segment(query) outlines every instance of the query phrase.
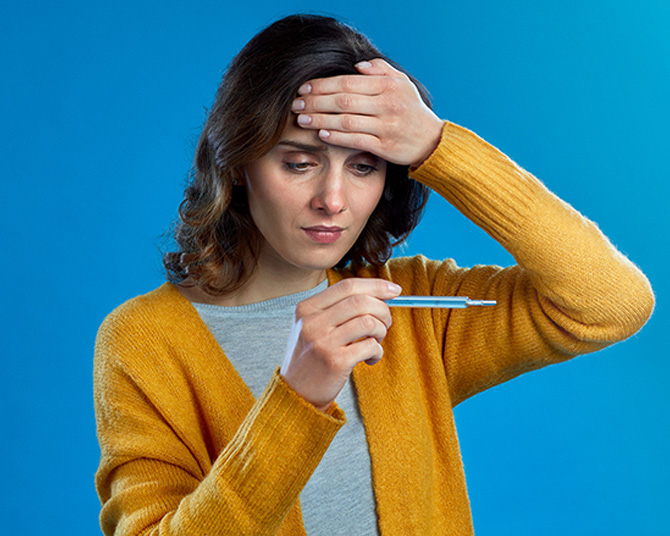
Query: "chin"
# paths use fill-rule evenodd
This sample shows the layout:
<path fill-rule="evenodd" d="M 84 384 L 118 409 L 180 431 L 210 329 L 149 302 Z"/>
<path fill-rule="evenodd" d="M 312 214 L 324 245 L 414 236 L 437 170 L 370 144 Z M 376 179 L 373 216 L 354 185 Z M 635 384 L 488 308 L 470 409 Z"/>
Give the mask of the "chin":
<path fill-rule="evenodd" d="M 313 262 L 306 265 L 304 264 L 299 267 L 309 271 L 319 271 L 331 269 L 339 263 L 339 260 L 334 262 L 315 263 Z"/>
<path fill-rule="evenodd" d="M 345 254 L 337 256 L 324 256 L 319 259 L 317 255 L 313 256 L 309 259 L 305 259 L 305 262 L 294 263 L 301 268 L 312 271 L 331 269 L 335 266 L 344 258 Z"/>

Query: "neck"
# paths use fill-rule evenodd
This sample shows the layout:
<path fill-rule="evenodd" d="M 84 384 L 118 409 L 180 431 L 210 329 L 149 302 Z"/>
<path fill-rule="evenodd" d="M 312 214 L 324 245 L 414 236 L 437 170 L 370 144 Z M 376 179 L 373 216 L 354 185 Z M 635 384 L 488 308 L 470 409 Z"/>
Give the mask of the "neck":
<path fill-rule="evenodd" d="M 192 302 L 214 305 L 233 306 L 246 305 L 309 290 L 315 287 L 326 279 L 326 270 L 305 270 L 294 268 L 281 267 L 271 262 L 265 262 L 261 255 L 255 270 L 245 284 L 239 290 L 220 296 L 213 296 L 204 292 L 197 286 L 178 285 L 179 292 Z"/>
<path fill-rule="evenodd" d="M 227 305 L 243 305 L 254 303 L 309 290 L 315 287 L 326 279 L 326 270 L 282 270 L 273 265 L 265 266 L 260 259 L 256 269 L 244 286 L 234 293 L 223 298 L 233 300 Z"/>

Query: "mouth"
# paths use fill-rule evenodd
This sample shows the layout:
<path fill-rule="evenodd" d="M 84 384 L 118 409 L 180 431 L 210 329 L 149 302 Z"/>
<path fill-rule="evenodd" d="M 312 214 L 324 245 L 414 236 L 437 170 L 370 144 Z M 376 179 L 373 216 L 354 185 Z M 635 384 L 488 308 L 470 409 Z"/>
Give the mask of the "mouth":
<path fill-rule="evenodd" d="M 339 227 L 321 226 L 314 226 L 310 227 L 303 227 L 302 229 L 310 239 L 317 243 L 324 244 L 329 244 L 337 241 L 343 233 L 344 229 Z"/>

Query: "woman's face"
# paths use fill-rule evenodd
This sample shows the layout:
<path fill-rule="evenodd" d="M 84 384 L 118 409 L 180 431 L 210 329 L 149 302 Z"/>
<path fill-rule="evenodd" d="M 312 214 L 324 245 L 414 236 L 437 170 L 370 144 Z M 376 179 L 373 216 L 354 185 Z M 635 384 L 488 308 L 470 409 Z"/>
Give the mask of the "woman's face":
<path fill-rule="evenodd" d="M 383 193 L 387 162 L 369 153 L 327 144 L 320 139 L 315 131 L 297 127 L 293 115 L 289 120 L 277 145 L 268 153 L 245 168 L 245 177 L 250 213 L 264 240 L 260 253 L 259 266 L 268 266 L 275 270 L 321 271 L 336 265 L 354 244 Z"/>

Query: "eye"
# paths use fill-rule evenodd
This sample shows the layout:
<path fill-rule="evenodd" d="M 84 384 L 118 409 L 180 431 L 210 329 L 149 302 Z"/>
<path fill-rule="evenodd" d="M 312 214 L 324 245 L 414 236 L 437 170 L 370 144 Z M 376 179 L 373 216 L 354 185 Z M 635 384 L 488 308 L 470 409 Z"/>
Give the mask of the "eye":
<path fill-rule="evenodd" d="M 307 171 L 312 167 L 316 165 L 311 162 L 284 162 L 283 164 L 286 169 L 295 173 L 303 173 Z"/>
<path fill-rule="evenodd" d="M 355 163 L 350 166 L 354 169 L 355 173 L 361 176 L 366 176 L 371 174 L 377 171 L 377 167 L 369 164 L 361 163 Z"/>

